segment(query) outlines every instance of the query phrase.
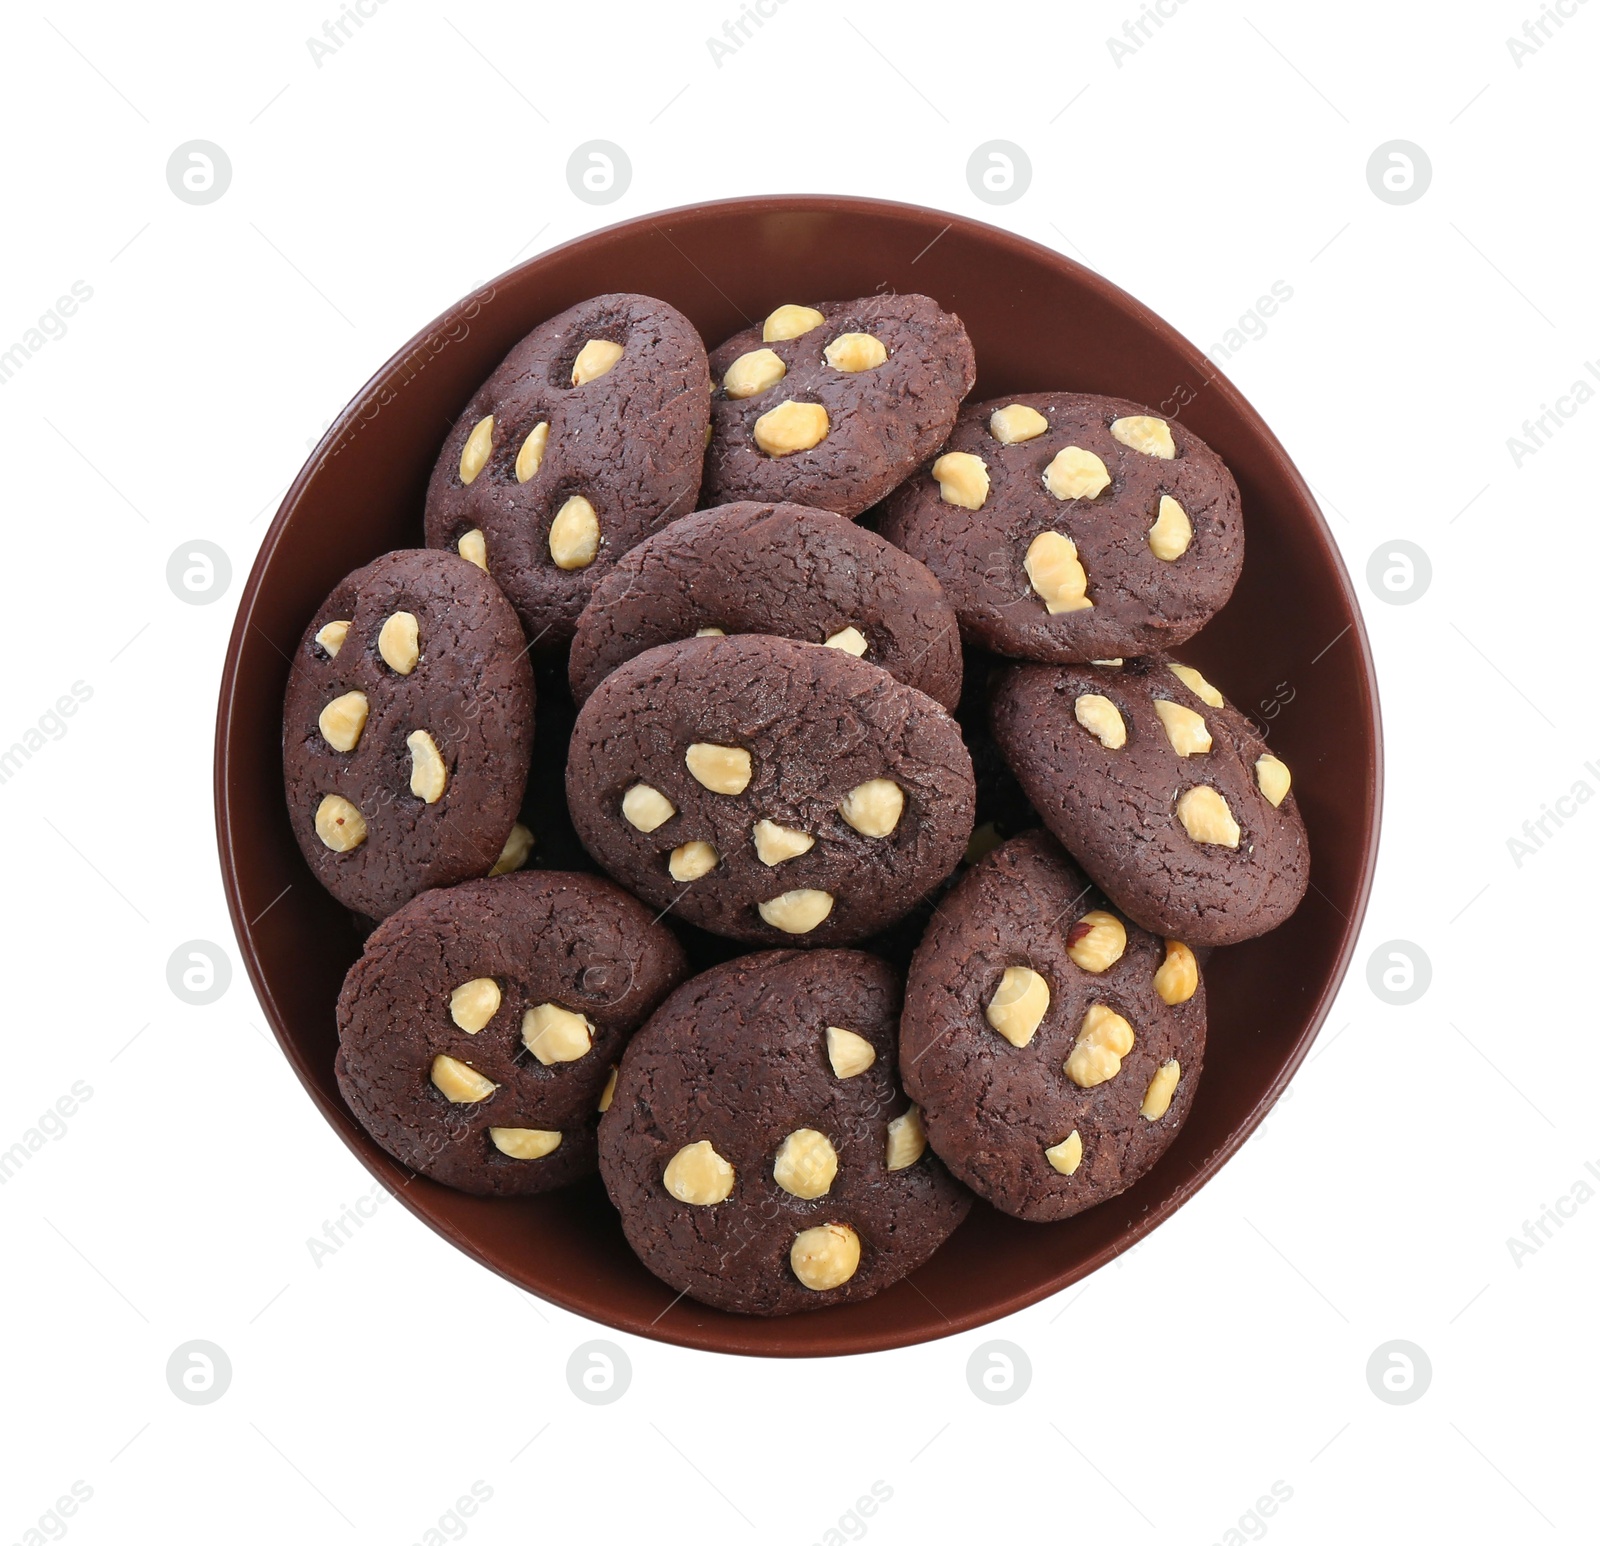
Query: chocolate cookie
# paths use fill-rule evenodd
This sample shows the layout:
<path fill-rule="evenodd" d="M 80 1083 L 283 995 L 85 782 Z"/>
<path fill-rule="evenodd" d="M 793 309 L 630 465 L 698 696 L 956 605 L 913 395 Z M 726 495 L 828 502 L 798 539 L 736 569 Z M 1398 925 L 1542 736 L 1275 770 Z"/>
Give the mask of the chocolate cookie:
<path fill-rule="evenodd" d="M 1125 400 L 1081 394 L 1043 393 L 994 400 L 965 407 L 939 458 L 907 481 L 889 500 L 880 531 L 923 562 L 937 575 L 971 639 L 1005 656 L 1052 662 L 1080 662 L 1146 654 L 1189 639 L 1229 598 L 1243 563 L 1243 528 L 1237 484 L 1220 458 L 1184 426 Z"/>
<path fill-rule="evenodd" d="M 672 934 L 644 906 L 601 877 L 553 872 L 530 872 L 427 892 L 377 927 L 346 978 L 336 1011 L 340 1043 L 335 1072 L 344 1098 L 369 1135 L 402 1164 L 462 1191 L 503 1196 L 545 1191 L 591 1172 L 595 1165 L 595 1132 L 622 1049 L 631 1033 L 685 973 L 683 954 Z"/>
<path fill-rule="evenodd" d="M 427 492 L 425 522 L 428 545 L 452 549 L 488 569 L 515 606 L 530 639 L 543 652 L 566 642 L 597 581 L 619 556 L 672 518 L 695 508 L 708 422 L 706 356 L 700 338 L 688 320 L 668 304 L 642 295 L 608 294 L 581 303 L 540 325 L 517 346 L 475 395 L 446 440 Z"/>
<path fill-rule="evenodd" d="M 1193 669 L 1155 656 L 1117 668 L 1022 666 L 1007 668 L 993 689 L 992 722 L 995 738 L 1041 818 L 1110 898 L 1142 927 L 1198 945 L 1225 945 L 1264 933 L 1284 921 L 1300 903 L 1310 878 L 1306 832 L 1290 789 L 1289 771 L 1247 719 Z"/>
<path fill-rule="evenodd" d="M 1184 943 L 1162 941 L 1118 917 L 1048 833 L 1036 830 L 1010 840 L 969 871 L 936 914 L 912 962 L 901 1026 L 900 1067 L 907 1090 L 923 1110 L 929 1141 L 956 1176 L 1005 1213 L 1038 1221 L 1066 1218 L 1123 1191 L 1152 1167 L 1188 1116 L 1200 1073 L 1206 1030 L 1205 1000 L 1194 955 Z"/>
<path fill-rule="evenodd" d="M 600 1171 L 630 1243 L 648 1268 L 671 1287 L 719 1309 L 773 1316 L 868 1298 L 914 1270 L 930 1257 L 966 1215 L 972 1199 L 926 1147 L 919 1115 L 895 1084 L 895 1028 L 901 1000 L 900 980 L 882 961 L 856 950 L 751 954 L 706 972 L 679 987 L 636 1036 L 623 1057 L 611 1108 L 600 1125 Z"/>
<path fill-rule="evenodd" d="M 649 902 L 721 935 L 761 943 L 834 944 L 862 939 L 905 913 L 953 869 L 964 851 L 973 819 L 974 784 L 970 761 L 955 721 L 928 696 L 844 651 L 777 637 L 738 635 L 684 640 L 647 650 L 604 678 L 580 713 L 568 751 L 567 799 L 579 837 L 603 868 Z"/>
<path fill-rule="evenodd" d="M 959 630 L 954 612 L 925 567 L 877 535 L 830 512 L 797 505 L 746 503 L 706 510 L 680 519 L 635 548 L 602 580 L 578 622 L 569 664 L 573 693 L 581 703 L 607 673 L 648 647 L 699 634 L 763 633 L 831 645 L 868 660 L 950 708 L 959 699 L 962 676 Z"/>
<path fill-rule="evenodd" d="M 714 505 L 740 500 L 791 501 L 855 517 L 876 502 L 942 445 L 975 378 L 974 352 L 961 321 L 924 296 L 885 294 L 852 301 L 780 306 L 760 324 L 735 335 L 712 353 L 712 439 L 705 465 L 704 503 Z"/>
<path fill-rule="evenodd" d="M 422 890 L 485 875 L 496 865 L 518 814 L 529 767 L 533 733 L 534 683 L 517 617 L 484 572 L 452 554 L 407 549 L 386 555 L 346 577 L 320 607 L 294 654 L 284 705 L 283 767 L 290 818 L 299 845 L 316 878 L 344 905 L 374 918 L 382 918 Z"/>

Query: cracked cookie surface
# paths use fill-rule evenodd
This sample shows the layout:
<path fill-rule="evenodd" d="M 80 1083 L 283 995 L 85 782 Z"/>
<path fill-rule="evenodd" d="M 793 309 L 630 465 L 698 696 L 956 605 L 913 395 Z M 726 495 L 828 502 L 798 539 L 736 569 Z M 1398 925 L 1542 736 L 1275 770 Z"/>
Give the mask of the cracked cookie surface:
<path fill-rule="evenodd" d="M 454 555 L 425 550 L 391 552 L 345 578 L 319 608 L 295 651 L 284 700 L 283 765 L 289 815 L 300 848 L 317 879 L 345 906 L 373 918 L 382 918 L 420 891 L 488 874 L 516 820 L 529 768 L 533 735 L 534 684 L 517 617 L 494 583 L 477 568 Z"/>
<path fill-rule="evenodd" d="M 590 298 L 541 324 L 519 343 L 475 394 L 446 439 L 429 484 L 424 517 L 428 546 L 461 552 L 485 566 L 515 606 L 529 639 L 542 654 L 564 644 L 600 576 L 629 548 L 696 505 L 708 419 L 709 380 L 704 346 L 692 325 L 673 306 L 646 296 L 617 292 Z"/>
<path fill-rule="evenodd" d="M 1170 953 L 1162 940 L 1121 919 L 1048 833 L 1034 829 L 989 852 L 961 881 L 938 909 L 912 961 L 901 1024 L 901 1069 L 907 1092 L 921 1105 L 929 1141 L 955 1175 L 1004 1212 L 1033 1221 L 1066 1218 L 1120 1193 L 1148 1171 L 1170 1144 L 1190 1110 L 1201 1070 L 1206 1025 L 1204 989 L 1198 974 L 1176 987 L 1159 975 Z"/>
<path fill-rule="evenodd" d="M 610 671 L 648 648 L 711 630 L 725 634 L 776 634 L 848 650 L 951 708 L 959 698 L 962 675 L 960 638 L 956 615 L 926 567 L 869 530 L 828 511 L 790 504 L 742 502 L 683 516 L 624 556 L 600 583 L 579 621 L 569 662 L 573 694 L 581 703 Z"/>
<path fill-rule="evenodd" d="M 629 1036 L 685 973 L 683 953 L 673 935 L 642 904 L 599 876 L 542 871 L 466 883 L 420 895 L 377 927 L 346 977 L 337 1010 L 340 1045 L 335 1067 L 342 1095 L 367 1132 L 399 1162 L 453 1188 L 484 1195 L 526 1195 L 564 1184 L 595 1169 L 596 1131 L 609 1082 Z"/>
<path fill-rule="evenodd" d="M 958 613 L 969 640 L 1012 658 L 1064 663 L 1134 656 L 1172 647 L 1191 637 L 1229 598 L 1242 567 L 1244 534 L 1237 484 L 1219 457 L 1185 426 L 1125 400 L 1086 394 L 1037 392 L 965 406 L 939 458 L 911 475 L 888 501 L 880 531 L 932 569 Z"/>
<path fill-rule="evenodd" d="M 685 920 L 724 936 L 761 944 L 835 944 L 860 940 L 901 917 L 956 867 L 971 832 L 974 798 L 972 766 L 957 724 L 935 701 L 877 667 L 839 650 L 767 635 L 693 638 L 647 650 L 603 679 L 579 714 L 567 758 L 567 796 L 577 834 L 599 864 L 638 895 Z"/>
<path fill-rule="evenodd" d="M 965 1217 L 972 1198 L 925 1145 L 919 1119 L 895 1078 L 895 1038 L 902 989 L 898 976 L 878 958 L 855 950 L 770 951 L 742 957 L 692 978 L 673 993 L 632 1041 L 623 1057 L 611 1108 L 600 1124 L 600 1170 L 630 1243 L 648 1268 L 672 1288 L 723 1309 L 767 1316 L 868 1298 L 922 1265 Z"/>
<path fill-rule="evenodd" d="M 1200 946 L 1235 943 L 1275 928 L 1297 908 L 1310 881 L 1307 839 L 1286 769 L 1251 723 L 1193 669 L 1155 655 L 1117 667 L 1023 665 L 1004 669 L 991 693 L 991 721 L 995 739 L 1040 817 L 1106 895 L 1141 927 Z"/>
<path fill-rule="evenodd" d="M 880 499 L 944 442 L 976 374 L 972 345 L 960 320 L 924 295 L 888 295 L 779 307 L 762 322 L 739 333 L 712 351 L 712 438 L 706 459 L 702 502 L 711 505 L 743 500 L 792 501 L 855 517 Z"/>

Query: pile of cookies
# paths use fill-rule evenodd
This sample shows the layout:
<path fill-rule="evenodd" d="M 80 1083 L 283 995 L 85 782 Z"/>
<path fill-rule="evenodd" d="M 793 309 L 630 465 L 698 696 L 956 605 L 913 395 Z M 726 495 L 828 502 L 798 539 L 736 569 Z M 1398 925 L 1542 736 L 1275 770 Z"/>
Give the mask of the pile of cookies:
<path fill-rule="evenodd" d="M 672 1289 L 726 1310 L 774 1315 L 867 1297 L 920 1266 L 979 1198 L 1023 1220 L 1061 1220 L 1120 1193 L 1156 1164 L 1194 1104 L 1205 1050 L 1205 951 L 1273 929 L 1300 903 L 1309 855 L 1287 768 L 1201 673 L 1169 657 L 1227 601 L 1244 561 L 1239 491 L 1221 459 L 1184 427 L 1120 399 L 1051 391 L 964 405 L 977 368 L 963 323 L 923 295 L 784 305 L 711 351 L 671 305 L 615 293 L 586 301 L 536 327 L 481 387 L 444 441 L 422 512 L 427 547 L 386 554 L 343 580 L 309 622 L 289 672 L 283 747 L 288 812 L 308 865 L 331 894 L 372 926 L 338 1001 L 337 1083 L 376 1143 L 410 1169 L 470 1193 L 513 1198 L 599 1173 L 635 1252 Z"/>

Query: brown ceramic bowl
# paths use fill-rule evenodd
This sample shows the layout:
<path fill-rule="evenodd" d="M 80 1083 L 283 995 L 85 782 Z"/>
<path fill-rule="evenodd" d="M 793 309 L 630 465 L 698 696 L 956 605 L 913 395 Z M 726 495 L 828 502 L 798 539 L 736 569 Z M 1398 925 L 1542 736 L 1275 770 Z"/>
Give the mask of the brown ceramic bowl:
<path fill-rule="evenodd" d="M 215 768 L 219 847 L 229 906 L 248 972 L 284 1050 L 317 1105 L 371 1172 L 443 1237 L 530 1292 L 621 1330 L 704 1349 L 745 1354 L 829 1355 L 898 1347 L 978 1326 L 1060 1290 L 1128 1248 L 1193 1194 L 1250 1136 L 1303 1060 L 1346 969 L 1375 869 L 1381 772 L 1380 729 L 1372 658 L 1349 579 L 1308 487 L 1261 418 L 1193 345 L 1114 285 L 1059 255 L 999 229 L 919 207 L 831 196 L 782 196 L 711 203 L 639 218 L 573 241 L 520 266 L 440 317 L 382 368 L 339 418 L 286 495 L 244 588 L 221 683 Z M 1005 1217 L 982 1205 L 921 1271 L 868 1302 L 776 1319 L 734 1317 L 675 1297 L 632 1256 L 598 1180 L 529 1200 L 485 1200 L 410 1177 L 354 1124 L 334 1086 L 335 997 L 360 944 L 350 918 L 311 879 L 287 822 L 280 767 L 280 715 L 289 656 L 314 609 L 343 574 L 390 548 L 421 545 L 423 493 L 440 444 L 458 412 L 515 341 L 543 319 L 595 293 L 625 290 L 661 296 L 685 312 L 712 346 L 783 301 L 867 295 L 882 289 L 924 292 L 963 318 L 978 352 L 976 398 L 1043 389 L 1089 390 L 1137 400 L 1186 422 L 1227 460 L 1242 489 L 1248 536 L 1244 576 L 1227 608 L 1182 653 L 1271 729 L 1271 744 L 1291 766 L 1312 849 L 1312 888 L 1297 914 L 1274 934 L 1215 953 L 1206 972 L 1211 1026 L 1204 1075 L 1190 1121 L 1155 1169 L 1121 1197 L 1069 1221 L 1040 1226 Z"/>

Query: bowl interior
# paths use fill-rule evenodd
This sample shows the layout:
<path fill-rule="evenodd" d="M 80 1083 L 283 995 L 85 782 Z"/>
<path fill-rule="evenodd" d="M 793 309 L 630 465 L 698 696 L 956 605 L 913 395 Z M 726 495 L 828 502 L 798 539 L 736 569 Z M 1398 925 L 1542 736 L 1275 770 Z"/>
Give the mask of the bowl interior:
<path fill-rule="evenodd" d="M 711 1350 L 780 1355 L 840 1354 L 915 1343 L 981 1324 L 1060 1289 L 1132 1244 L 1207 1180 L 1262 1119 L 1309 1048 L 1352 950 L 1375 859 L 1380 772 L 1379 724 L 1370 653 L 1348 579 L 1309 491 L 1264 423 L 1201 353 L 1128 295 L 1065 258 L 1007 233 L 931 210 L 836 196 L 732 200 L 649 216 L 590 235 L 532 260 L 465 299 L 415 338 L 364 387 L 285 496 L 244 590 L 223 676 L 215 766 L 219 843 L 228 899 L 244 960 L 281 1045 L 315 1101 L 367 1167 L 442 1236 L 529 1291 L 620 1329 Z M 966 321 L 980 364 L 974 398 L 1045 389 L 1091 390 L 1137 400 L 1188 424 L 1226 459 L 1241 487 L 1248 534 L 1243 578 L 1227 608 L 1182 653 L 1258 719 L 1289 766 L 1310 837 L 1312 889 L 1292 921 L 1266 937 L 1215 953 L 1206 971 L 1211 1021 L 1206 1066 L 1191 1118 L 1158 1166 L 1124 1195 L 1071 1221 L 1023 1224 L 979 1204 L 955 1236 L 913 1277 L 865 1303 L 771 1320 L 722 1314 L 675 1296 L 631 1255 L 598 1180 L 525 1201 L 477 1199 L 409 1175 L 358 1129 L 333 1082 L 336 994 L 362 940 L 354 921 L 311 880 L 288 824 L 280 772 L 281 705 L 290 655 L 311 613 L 343 574 L 390 548 L 421 545 L 423 494 L 438 448 L 458 412 L 515 341 L 546 317 L 591 295 L 620 289 L 653 294 L 681 308 L 712 346 L 781 302 L 863 296 L 883 289 L 924 292 Z"/>

